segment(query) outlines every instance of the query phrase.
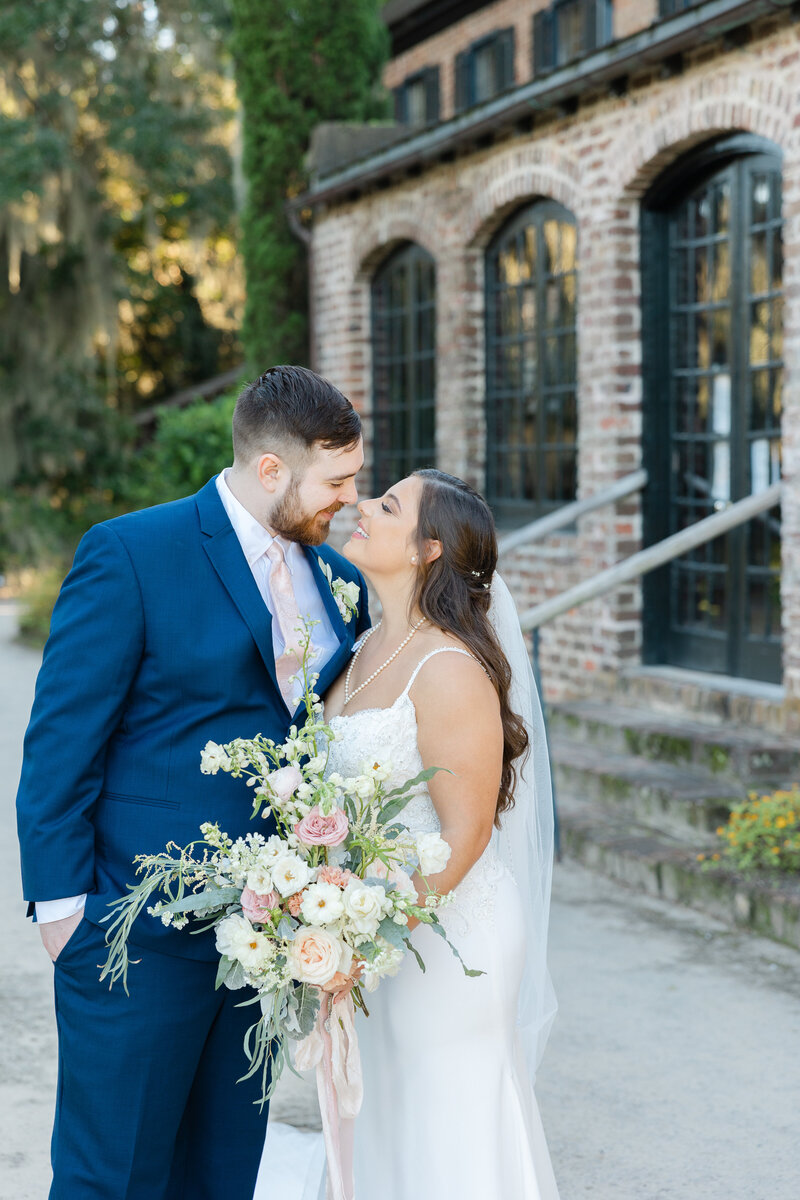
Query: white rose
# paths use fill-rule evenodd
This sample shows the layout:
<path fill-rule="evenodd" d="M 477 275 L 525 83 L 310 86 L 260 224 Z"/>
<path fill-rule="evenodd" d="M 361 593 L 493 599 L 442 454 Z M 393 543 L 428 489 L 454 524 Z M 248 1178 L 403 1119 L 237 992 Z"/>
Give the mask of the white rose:
<path fill-rule="evenodd" d="M 299 981 L 319 986 L 326 984 L 339 972 L 348 974 L 352 965 L 352 950 L 331 932 L 320 927 L 309 926 L 298 929 L 289 949 L 289 969 L 292 977 Z"/>
<path fill-rule="evenodd" d="M 354 930 L 369 937 L 373 936 L 377 930 L 381 920 L 391 909 L 391 902 L 387 900 L 386 893 L 383 887 L 378 885 L 368 885 L 351 881 L 342 894 L 342 898 L 345 912 Z"/>
<path fill-rule="evenodd" d="M 277 801 L 286 804 L 296 790 L 304 781 L 303 775 L 297 766 L 291 764 L 271 772 L 266 779 L 266 783 Z"/>
<path fill-rule="evenodd" d="M 301 912 L 304 919 L 310 925 L 327 925 L 338 920 L 344 913 L 341 888 L 329 883 L 316 883 L 310 885 L 304 894 L 301 906 Z"/>
<path fill-rule="evenodd" d="M 438 832 L 429 832 L 418 835 L 415 840 L 415 847 L 419 862 L 419 870 L 424 877 L 441 872 L 446 867 L 451 855 L 451 846 L 441 838 Z"/>
<path fill-rule="evenodd" d="M 271 869 L 274 864 L 289 851 L 289 846 L 287 842 L 279 837 L 276 833 L 270 836 L 270 837 L 259 850 L 258 859 L 258 863 L 268 869 Z"/>
<path fill-rule="evenodd" d="M 222 746 L 210 740 L 201 753 L 201 774 L 215 775 L 220 769 L 227 770 L 231 767 L 230 757 Z"/>
<path fill-rule="evenodd" d="M 297 855 L 290 853 L 284 855 L 275 862 L 272 868 L 272 879 L 273 885 L 279 892 L 284 897 L 301 890 L 310 881 L 312 873 L 306 862 Z"/>
<path fill-rule="evenodd" d="M 230 959 L 239 961 L 248 970 L 254 971 L 262 968 L 272 958 L 272 947 L 268 939 L 261 933 L 255 931 L 250 923 L 243 915 L 234 914 L 221 921 L 215 931 L 216 946 L 219 953 Z"/>
<path fill-rule="evenodd" d="M 270 870 L 259 862 L 247 873 L 246 885 L 254 892 L 260 895 L 268 894 L 272 889 L 272 879 Z"/>

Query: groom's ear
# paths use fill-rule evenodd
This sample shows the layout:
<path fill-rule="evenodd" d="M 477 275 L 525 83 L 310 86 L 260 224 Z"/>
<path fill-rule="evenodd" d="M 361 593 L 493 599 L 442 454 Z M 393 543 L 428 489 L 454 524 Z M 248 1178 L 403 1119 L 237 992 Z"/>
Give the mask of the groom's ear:
<path fill-rule="evenodd" d="M 439 540 L 429 539 L 424 542 L 424 560 L 428 565 L 440 557 L 442 553 L 442 544 Z"/>
<path fill-rule="evenodd" d="M 260 456 L 256 465 L 258 479 L 262 486 L 269 492 L 275 492 L 285 477 L 288 469 L 286 463 L 277 455 L 270 452 Z"/>

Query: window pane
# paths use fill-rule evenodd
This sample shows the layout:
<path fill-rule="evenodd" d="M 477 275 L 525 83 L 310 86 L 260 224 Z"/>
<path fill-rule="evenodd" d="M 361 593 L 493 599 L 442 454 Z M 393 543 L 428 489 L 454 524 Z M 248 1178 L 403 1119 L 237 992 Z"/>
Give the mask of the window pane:
<path fill-rule="evenodd" d="M 548 507 L 575 498 L 577 421 L 575 390 L 576 231 L 573 219 L 561 206 L 549 201 L 533 205 L 516 215 L 494 240 L 487 253 L 487 309 L 486 316 L 487 490 L 491 502 L 511 515 L 532 507 Z"/>
<path fill-rule="evenodd" d="M 372 290 L 373 331 L 373 470 L 375 491 L 381 492 L 394 481 L 421 466 L 435 465 L 435 267 L 429 255 L 418 246 L 409 244 L 391 256 L 374 278 Z"/>

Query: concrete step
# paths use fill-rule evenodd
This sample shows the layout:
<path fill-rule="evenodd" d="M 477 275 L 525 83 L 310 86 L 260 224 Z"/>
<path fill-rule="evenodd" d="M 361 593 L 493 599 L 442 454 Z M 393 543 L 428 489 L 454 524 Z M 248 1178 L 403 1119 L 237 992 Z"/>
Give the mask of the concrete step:
<path fill-rule="evenodd" d="M 800 950 L 800 882 L 795 878 L 744 877 L 725 868 L 703 869 L 696 856 L 706 847 L 645 828 L 589 803 L 561 803 L 559 809 L 563 853 L 605 876 L 649 894 L 699 910 L 735 926 L 744 926 Z"/>
<path fill-rule="evenodd" d="M 597 744 L 580 742 L 555 733 L 551 737 L 551 756 L 559 804 L 591 802 L 609 814 L 676 837 L 687 837 L 708 845 L 716 828 L 727 821 L 731 807 L 747 795 L 744 786 L 737 781 L 719 776 L 695 766 L 680 765 L 613 751 Z"/>
<path fill-rule="evenodd" d="M 624 669 L 618 678 L 615 695 L 629 706 L 685 717 L 690 714 L 704 724 L 731 724 L 779 734 L 800 735 L 800 705 L 787 697 L 780 685 L 664 665 L 638 665 Z"/>
<path fill-rule="evenodd" d="M 800 740 L 754 728 L 728 722 L 715 724 L 679 713 L 656 712 L 649 706 L 638 707 L 593 699 L 554 704 L 549 713 L 549 727 L 554 734 L 599 747 L 606 751 L 672 764 L 690 764 L 716 776 L 756 785 L 760 782 L 777 784 L 800 777 Z"/>

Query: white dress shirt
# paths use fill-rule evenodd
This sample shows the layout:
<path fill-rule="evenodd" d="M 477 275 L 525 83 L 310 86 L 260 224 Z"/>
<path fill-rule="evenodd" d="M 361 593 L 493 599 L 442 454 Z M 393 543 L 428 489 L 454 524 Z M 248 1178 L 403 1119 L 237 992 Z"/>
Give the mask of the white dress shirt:
<path fill-rule="evenodd" d="M 312 634 L 313 655 L 310 665 L 319 672 L 338 647 L 339 641 L 327 613 L 309 562 L 301 545 L 282 539 L 286 563 L 290 573 L 299 611 L 317 621 Z M 275 538 L 235 497 L 226 482 L 227 469 L 217 477 L 216 484 L 219 495 L 266 606 L 274 616 L 269 588 L 271 564 L 265 552 Z M 65 918 L 79 912 L 85 904 L 85 895 L 35 903 L 37 923 L 45 923 Z M 276 659 L 283 653 L 284 644 L 278 622 L 273 619 L 272 626 L 273 647 Z"/>

